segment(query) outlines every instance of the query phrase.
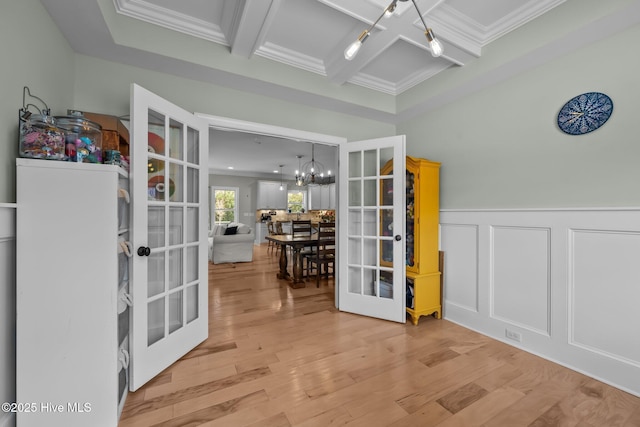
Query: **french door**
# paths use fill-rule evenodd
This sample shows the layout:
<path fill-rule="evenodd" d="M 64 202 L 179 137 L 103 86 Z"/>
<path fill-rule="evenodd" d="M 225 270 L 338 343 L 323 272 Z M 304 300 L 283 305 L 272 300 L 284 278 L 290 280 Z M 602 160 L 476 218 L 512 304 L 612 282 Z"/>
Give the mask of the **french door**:
<path fill-rule="evenodd" d="M 405 198 L 405 136 L 394 136 L 385 138 L 347 143 L 340 146 L 339 203 L 340 230 L 338 243 L 340 252 L 338 304 L 339 310 L 404 323 L 406 320 L 405 219 L 406 215 Z M 388 173 L 383 175 L 381 169 L 391 161 L 393 166 Z"/>
<path fill-rule="evenodd" d="M 130 389 L 136 390 L 208 337 L 208 281 L 207 248 L 208 126 L 205 121 L 133 83 L 131 87 L 131 138 L 132 238 L 133 256 L 131 266 L 133 308 L 132 313 Z"/>

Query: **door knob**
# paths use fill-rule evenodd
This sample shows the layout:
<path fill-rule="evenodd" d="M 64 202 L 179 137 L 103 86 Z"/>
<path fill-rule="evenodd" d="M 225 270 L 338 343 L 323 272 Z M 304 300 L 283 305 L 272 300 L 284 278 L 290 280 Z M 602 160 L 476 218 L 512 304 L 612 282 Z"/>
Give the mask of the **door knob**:
<path fill-rule="evenodd" d="M 140 256 L 149 256 L 151 252 L 150 248 L 142 246 L 137 249 L 137 254 Z"/>
<path fill-rule="evenodd" d="M 396 242 L 397 241 L 403 240 L 402 239 L 401 235 L 396 235 L 395 238 Z"/>

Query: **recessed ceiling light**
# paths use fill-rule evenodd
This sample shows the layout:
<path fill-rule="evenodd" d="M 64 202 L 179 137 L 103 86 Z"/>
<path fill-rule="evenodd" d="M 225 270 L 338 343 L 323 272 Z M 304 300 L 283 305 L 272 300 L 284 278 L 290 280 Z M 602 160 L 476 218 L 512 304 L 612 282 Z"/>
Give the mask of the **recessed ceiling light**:
<path fill-rule="evenodd" d="M 232 166 L 228 166 L 228 168 L 226 169 L 232 170 L 235 168 Z"/>

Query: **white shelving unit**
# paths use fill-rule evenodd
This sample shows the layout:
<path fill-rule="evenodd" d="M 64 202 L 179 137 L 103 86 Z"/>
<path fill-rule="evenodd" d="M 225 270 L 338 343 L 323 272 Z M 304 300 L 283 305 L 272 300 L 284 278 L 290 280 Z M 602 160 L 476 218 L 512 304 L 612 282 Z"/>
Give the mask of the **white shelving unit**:
<path fill-rule="evenodd" d="M 129 307 L 127 303 L 129 259 L 127 242 L 129 238 L 128 175 L 116 165 L 84 164 L 28 159 L 17 159 L 17 402 L 33 405 L 30 412 L 17 412 L 17 424 L 22 427 L 116 426 L 128 389 Z"/>

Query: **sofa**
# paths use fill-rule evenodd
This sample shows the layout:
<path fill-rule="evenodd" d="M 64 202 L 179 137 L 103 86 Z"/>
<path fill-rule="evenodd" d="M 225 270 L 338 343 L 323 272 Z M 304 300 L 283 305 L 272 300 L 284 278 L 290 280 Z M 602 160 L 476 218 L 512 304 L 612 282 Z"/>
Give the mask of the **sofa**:
<path fill-rule="evenodd" d="M 213 229 L 209 231 L 209 236 L 208 240 L 209 246 L 209 260 L 215 264 L 226 263 L 247 262 L 251 262 L 253 258 L 253 249 L 255 238 L 255 233 L 253 229 L 245 224 L 237 223 L 215 225 Z"/>

